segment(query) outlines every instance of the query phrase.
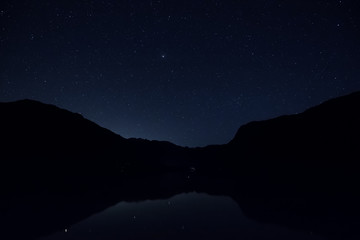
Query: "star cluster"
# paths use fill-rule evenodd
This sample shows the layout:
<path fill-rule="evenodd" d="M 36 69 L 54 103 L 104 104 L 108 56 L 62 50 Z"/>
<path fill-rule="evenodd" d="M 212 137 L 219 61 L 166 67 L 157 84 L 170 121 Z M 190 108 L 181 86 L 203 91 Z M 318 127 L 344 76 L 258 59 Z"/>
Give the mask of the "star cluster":
<path fill-rule="evenodd" d="M 359 1 L 285 1 L 281 0 L 229 1 L 204 0 L 194 1 L 117 1 L 113 0 L 95 1 L 9 1 L 5 0 L 0 7 L 0 101 L 10 101 L 27 98 L 43 101 L 83 114 L 87 118 L 125 137 L 135 137 L 170 141 L 180 145 L 195 146 L 226 143 L 232 138 L 239 127 L 249 121 L 266 119 L 280 115 L 300 112 L 329 98 L 360 90 Z"/>

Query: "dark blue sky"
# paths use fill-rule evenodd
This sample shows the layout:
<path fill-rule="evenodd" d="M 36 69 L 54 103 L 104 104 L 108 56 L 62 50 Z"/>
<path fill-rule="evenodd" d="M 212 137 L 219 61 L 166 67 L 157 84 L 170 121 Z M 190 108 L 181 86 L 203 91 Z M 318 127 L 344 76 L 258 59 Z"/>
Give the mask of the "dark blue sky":
<path fill-rule="evenodd" d="M 0 6 L 0 102 L 28 98 L 57 105 L 72 111 L 79 112 L 85 117 L 125 137 L 136 137 L 159 140 L 167 140 L 180 145 L 199 146 L 229 142 L 240 126 L 250 121 L 266 119 L 280 115 L 300 112 L 327 99 L 360 90 L 360 64 L 359 1 L 291 1 L 269 0 L 235 1 L 118 1 L 113 0 L 105 1 L 12 1 L 4 0 Z"/>

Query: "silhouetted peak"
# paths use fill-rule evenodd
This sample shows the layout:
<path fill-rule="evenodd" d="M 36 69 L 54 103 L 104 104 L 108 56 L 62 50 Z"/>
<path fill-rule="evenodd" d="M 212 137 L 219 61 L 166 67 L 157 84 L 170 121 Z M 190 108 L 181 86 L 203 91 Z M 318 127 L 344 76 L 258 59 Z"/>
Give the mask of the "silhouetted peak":
<path fill-rule="evenodd" d="M 54 107 L 59 108 L 55 106 L 55 105 L 43 103 L 37 100 L 27 99 L 20 99 L 22 100 L 18 100 L 10 102 L 1 102 L 2 105 L 20 106 L 25 106 L 29 107 L 42 106 Z"/>
<path fill-rule="evenodd" d="M 348 125 L 348 127 L 353 126 L 350 124 L 355 124 L 357 119 L 360 117 L 360 91 L 328 100 L 316 106 L 310 108 L 301 113 L 292 115 L 286 115 L 263 121 L 254 121 L 241 126 L 235 136 L 230 142 L 230 144 L 237 142 L 245 142 L 248 137 L 253 138 L 266 135 L 273 134 L 273 138 L 277 138 L 278 133 L 284 133 L 288 131 L 295 132 L 300 129 L 308 129 L 312 128 L 316 131 L 315 125 L 318 128 L 327 128 L 331 131 L 340 126 Z"/>
<path fill-rule="evenodd" d="M 102 127 L 91 121 L 84 118 L 81 114 L 72 112 L 65 109 L 63 109 L 51 104 L 46 104 L 39 101 L 28 99 L 25 99 L 12 102 L 4 102 L 0 103 L 0 114 L 3 116 L 0 123 L 3 127 L 7 125 L 12 127 L 14 132 L 24 131 L 29 133 L 30 132 L 38 134 L 48 134 L 48 132 L 57 133 L 62 135 L 68 133 L 70 138 L 72 134 L 84 134 L 84 137 L 91 133 L 92 135 L 101 134 L 98 136 L 109 135 L 113 135 L 119 137 L 118 135 Z"/>
<path fill-rule="evenodd" d="M 20 99 L 22 100 L 18 100 L 13 103 L 24 104 L 46 104 L 39 101 L 30 99 Z"/>
<path fill-rule="evenodd" d="M 326 112 L 330 113 L 333 112 L 343 112 L 358 111 L 360 110 L 359 106 L 360 102 L 360 91 L 353 93 L 335 98 L 325 101 L 322 103 L 316 106 L 310 108 L 303 112 L 306 113 L 314 113 L 318 112 L 318 114 L 323 114 Z"/>
<path fill-rule="evenodd" d="M 55 105 L 51 104 L 44 103 L 36 100 L 28 99 L 21 99 L 23 100 L 19 100 L 12 102 L 5 102 L 1 103 L 3 107 L 4 106 L 7 106 L 15 111 L 27 111 L 25 112 L 33 111 L 34 115 L 36 113 L 45 116 L 51 112 L 55 112 L 64 114 L 65 113 L 75 115 L 78 117 L 84 118 L 81 114 L 77 113 L 71 112 L 65 109 L 63 109 Z"/>

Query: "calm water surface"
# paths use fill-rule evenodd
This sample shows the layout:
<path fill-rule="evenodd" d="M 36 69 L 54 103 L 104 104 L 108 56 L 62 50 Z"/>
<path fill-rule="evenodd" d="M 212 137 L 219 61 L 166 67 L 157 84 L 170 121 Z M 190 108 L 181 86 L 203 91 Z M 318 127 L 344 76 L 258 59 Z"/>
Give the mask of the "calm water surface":
<path fill-rule="evenodd" d="M 81 222 L 67 228 L 62 231 L 41 239 L 46 240 L 79 239 L 180 239 L 251 239 L 255 240 L 260 239 L 324 239 L 309 233 L 305 233 L 287 229 L 281 226 L 261 223 L 252 220 L 243 215 L 241 209 L 234 200 L 229 197 L 221 196 L 211 196 L 206 194 L 192 193 L 180 194 L 165 200 L 153 200 L 131 203 L 125 202 L 121 202 L 116 205 Z"/>

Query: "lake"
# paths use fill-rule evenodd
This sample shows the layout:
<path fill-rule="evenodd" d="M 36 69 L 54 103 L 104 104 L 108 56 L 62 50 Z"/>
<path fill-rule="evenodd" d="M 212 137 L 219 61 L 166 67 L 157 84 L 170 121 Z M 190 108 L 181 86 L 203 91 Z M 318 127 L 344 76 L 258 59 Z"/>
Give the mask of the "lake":
<path fill-rule="evenodd" d="M 237 203 L 231 197 L 225 196 L 213 196 L 208 194 L 191 192 L 179 194 L 167 199 L 155 200 L 150 200 L 135 202 L 127 202 L 123 201 L 99 213 L 93 215 L 82 221 L 71 226 L 66 227 L 60 231 L 46 237 L 40 238 L 44 240 L 83 239 L 155 239 L 250 239 L 254 240 L 261 239 L 326 239 L 309 232 L 303 232 L 274 224 L 268 224 L 255 221 L 246 217 Z"/>

